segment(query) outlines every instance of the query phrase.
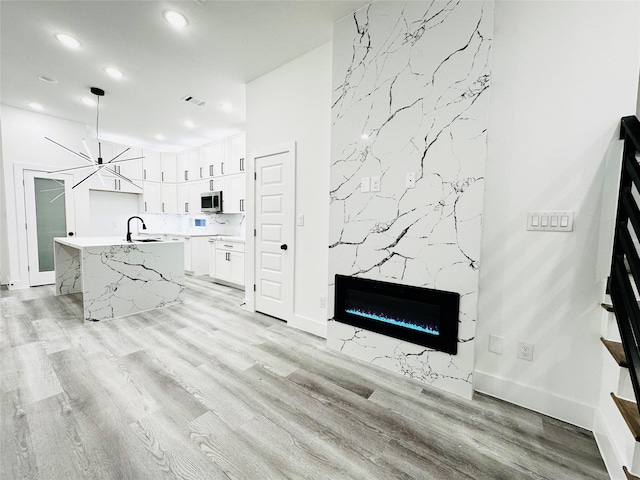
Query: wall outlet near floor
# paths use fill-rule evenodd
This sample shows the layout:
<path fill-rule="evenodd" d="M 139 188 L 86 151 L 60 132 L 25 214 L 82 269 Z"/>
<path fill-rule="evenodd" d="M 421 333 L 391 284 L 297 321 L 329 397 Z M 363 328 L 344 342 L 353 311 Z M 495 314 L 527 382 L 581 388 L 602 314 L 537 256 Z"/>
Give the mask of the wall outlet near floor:
<path fill-rule="evenodd" d="M 320 308 L 326 308 L 326 297 L 324 296 L 320 296 L 320 300 L 319 302 Z"/>
<path fill-rule="evenodd" d="M 532 361 L 533 357 L 534 345 L 530 343 L 522 342 L 518 342 L 517 353 L 517 358 L 524 359 L 522 360 Z"/>
<path fill-rule="evenodd" d="M 489 351 L 498 354 L 503 354 L 503 342 L 504 338 L 500 336 L 494 335 L 490 335 L 489 338 L 489 348 L 488 346 Z"/>

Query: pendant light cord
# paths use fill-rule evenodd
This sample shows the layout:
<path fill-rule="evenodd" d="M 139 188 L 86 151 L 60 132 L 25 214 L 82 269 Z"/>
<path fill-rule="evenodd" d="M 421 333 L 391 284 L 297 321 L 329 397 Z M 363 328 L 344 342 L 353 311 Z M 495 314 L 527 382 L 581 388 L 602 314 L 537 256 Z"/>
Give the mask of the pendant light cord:
<path fill-rule="evenodd" d="M 96 118 L 96 138 L 98 142 L 98 146 L 99 150 L 98 154 L 99 162 L 101 163 L 102 158 L 101 153 L 101 144 L 99 138 L 99 106 L 100 96 L 96 95 L 97 99 Z"/>

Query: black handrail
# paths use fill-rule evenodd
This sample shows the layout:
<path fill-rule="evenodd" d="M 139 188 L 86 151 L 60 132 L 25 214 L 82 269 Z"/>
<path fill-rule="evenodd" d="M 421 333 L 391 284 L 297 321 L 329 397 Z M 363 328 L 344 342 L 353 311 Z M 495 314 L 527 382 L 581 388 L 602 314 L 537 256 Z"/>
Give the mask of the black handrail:
<path fill-rule="evenodd" d="M 620 139 L 624 141 L 619 194 L 610 278 L 609 279 L 609 290 L 616 318 L 638 408 L 640 414 L 640 305 L 635 295 L 631 280 L 635 283 L 636 289 L 640 292 L 640 257 L 631 232 L 640 240 L 640 208 L 632 192 L 634 188 L 640 193 L 640 165 L 635 155 L 640 151 L 640 121 L 633 115 L 621 119 Z"/>

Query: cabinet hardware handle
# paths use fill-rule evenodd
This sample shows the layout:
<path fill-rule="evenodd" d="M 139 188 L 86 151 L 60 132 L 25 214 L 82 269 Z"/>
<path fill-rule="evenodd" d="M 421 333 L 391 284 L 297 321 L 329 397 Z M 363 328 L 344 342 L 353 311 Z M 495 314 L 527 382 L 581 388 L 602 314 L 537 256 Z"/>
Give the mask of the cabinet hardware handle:
<path fill-rule="evenodd" d="M 224 174 L 224 162 L 221 162 L 221 174 Z"/>
<path fill-rule="evenodd" d="M 209 176 L 214 176 L 214 165 L 209 165 Z"/>
<path fill-rule="evenodd" d="M 203 167 L 200 167 L 199 170 L 200 174 L 200 178 L 203 178 Z"/>
<path fill-rule="evenodd" d="M 147 177 L 146 170 L 147 169 L 143 169 L 143 178 L 145 181 Z"/>

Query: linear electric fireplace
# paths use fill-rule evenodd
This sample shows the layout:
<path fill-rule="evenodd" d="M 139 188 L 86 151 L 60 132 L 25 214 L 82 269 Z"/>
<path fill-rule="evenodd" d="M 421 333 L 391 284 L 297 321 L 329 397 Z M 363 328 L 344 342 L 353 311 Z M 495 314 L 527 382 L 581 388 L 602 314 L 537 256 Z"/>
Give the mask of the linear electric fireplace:
<path fill-rule="evenodd" d="M 457 354 L 458 320 L 460 294 L 457 293 L 340 275 L 335 276 L 335 312 L 334 317 L 336 321 L 452 354 Z"/>

